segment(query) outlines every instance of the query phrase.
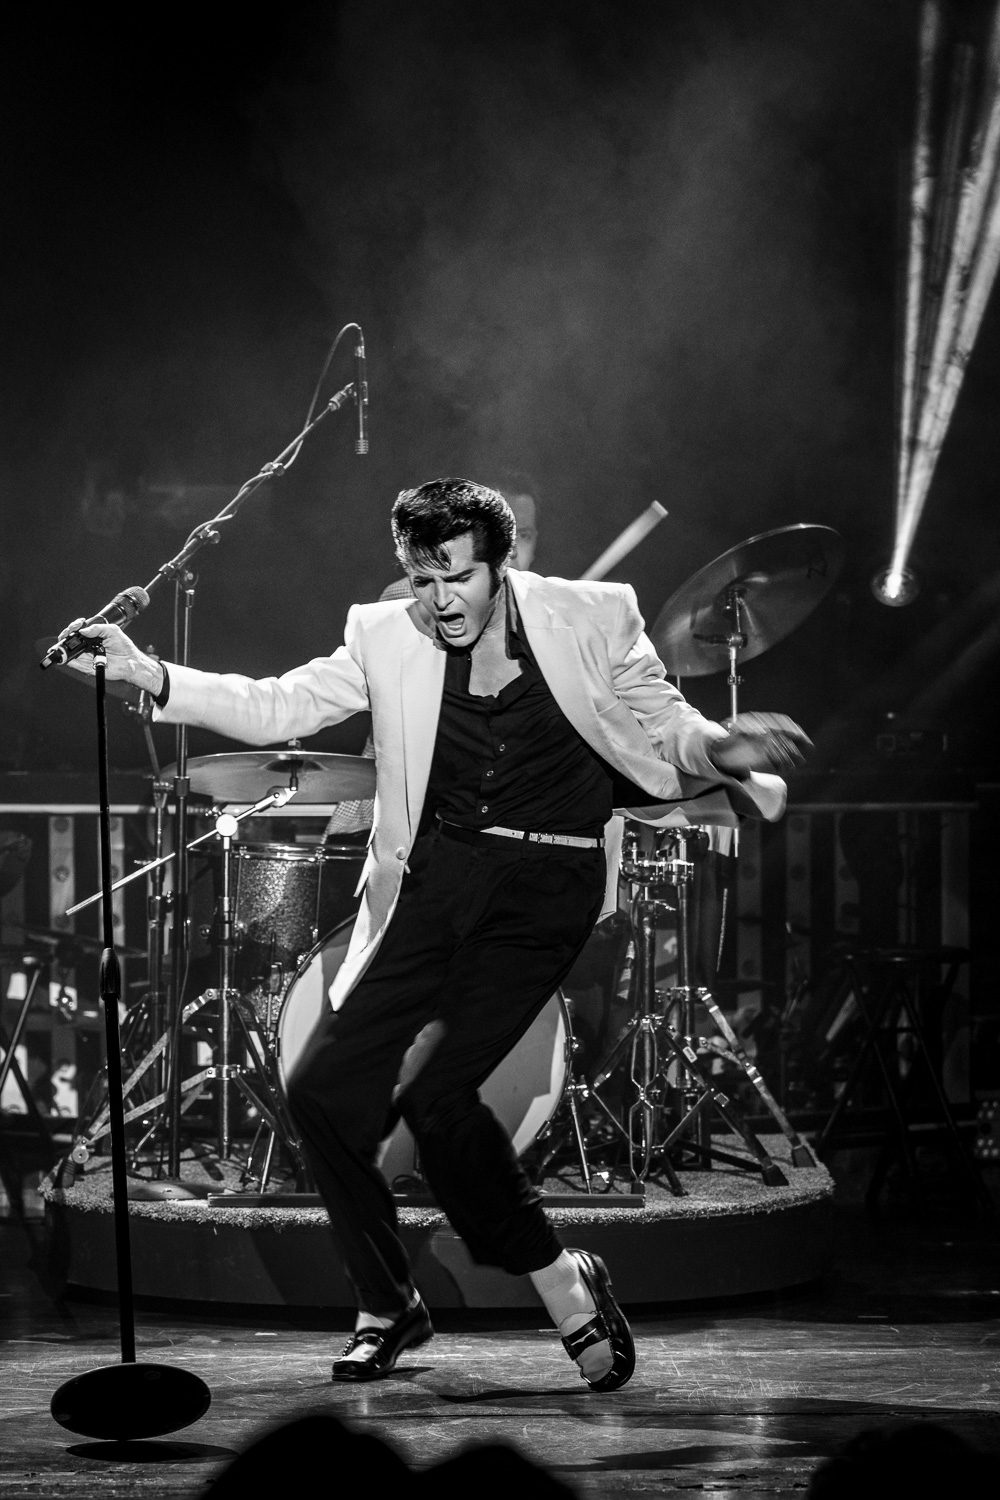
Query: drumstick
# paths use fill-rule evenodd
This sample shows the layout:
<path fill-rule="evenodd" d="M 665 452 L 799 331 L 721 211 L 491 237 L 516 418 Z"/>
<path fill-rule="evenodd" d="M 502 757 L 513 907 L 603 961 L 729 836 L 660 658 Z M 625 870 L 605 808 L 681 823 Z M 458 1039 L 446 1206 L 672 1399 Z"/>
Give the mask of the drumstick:
<path fill-rule="evenodd" d="M 669 512 L 658 501 L 654 502 L 626 527 L 612 543 L 581 576 L 584 580 L 600 580 L 641 542 L 645 537 Z"/>

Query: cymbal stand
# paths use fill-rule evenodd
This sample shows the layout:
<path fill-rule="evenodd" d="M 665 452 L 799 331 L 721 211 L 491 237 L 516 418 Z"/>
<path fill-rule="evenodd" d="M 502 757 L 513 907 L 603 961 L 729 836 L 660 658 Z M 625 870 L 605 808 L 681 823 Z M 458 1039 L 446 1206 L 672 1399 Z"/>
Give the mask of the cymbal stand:
<path fill-rule="evenodd" d="M 693 638 L 707 645 L 726 646 L 729 666 L 726 682 L 729 690 L 729 703 L 730 719 L 736 719 L 738 712 L 738 689 L 742 682 L 738 667 L 739 652 L 747 647 L 749 637 L 743 627 L 744 600 L 747 584 L 736 581 L 726 589 L 726 601 L 723 612 L 731 619 L 731 629 L 725 634 L 711 635 L 695 632 Z M 734 854 L 738 852 L 739 842 L 739 828 L 734 829 Z"/>
<path fill-rule="evenodd" d="M 729 1045 L 732 1054 L 755 1087 L 792 1147 L 792 1164 L 798 1166 L 815 1166 L 816 1162 L 810 1149 L 794 1129 L 768 1088 L 761 1074 L 741 1045 L 732 1027 L 707 991 L 702 991 L 700 996 Z M 695 636 L 708 643 L 726 645 L 729 661 L 728 683 L 731 717 L 734 721 L 738 714 L 738 689 L 742 681 L 738 667 L 738 652 L 746 647 L 748 638 L 743 626 L 744 600 L 749 581 L 733 583 L 726 591 L 725 612 L 732 620 L 732 628 L 726 636 Z M 738 851 L 738 827 L 734 836 L 734 852 Z"/>

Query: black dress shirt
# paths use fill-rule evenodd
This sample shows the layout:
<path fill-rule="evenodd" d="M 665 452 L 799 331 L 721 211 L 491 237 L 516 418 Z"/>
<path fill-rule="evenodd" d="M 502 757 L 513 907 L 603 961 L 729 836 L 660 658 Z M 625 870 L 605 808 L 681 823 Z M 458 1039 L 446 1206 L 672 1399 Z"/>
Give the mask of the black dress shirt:
<path fill-rule="evenodd" d="M 520 675 L 493 697 L 470 694 L 472 650 L 442 645 L 447 654 L 443 697 L 425 807 L 426 823 L 436 814 L 453 823 L 480 829 L 497 825 L 520 830 L 595 836 L 601 833 L 613 809 L 613 783 L 609 768 L 581 737 L 556 704 L 536 662 L 521 624 L 507 583 L 507 656 L 520 662 Z"/>

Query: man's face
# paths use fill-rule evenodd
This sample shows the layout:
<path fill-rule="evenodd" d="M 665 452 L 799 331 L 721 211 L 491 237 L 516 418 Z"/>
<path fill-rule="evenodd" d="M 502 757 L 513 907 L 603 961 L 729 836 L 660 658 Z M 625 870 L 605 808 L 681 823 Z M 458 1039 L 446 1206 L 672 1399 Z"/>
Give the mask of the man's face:
<path fill-rule="evenodd" d="M 536 508 L 533 496 L 527 493 L 513 493 L 506 496 L 516 519 L 516 543 L 511 565 L 518 570 L 526 570 L 531 568 L 535 552 L 537 537 Z"/>
<path fill-rule="evenodd" d="M 472 534 L 467 531 L 446 544 L 449 561 L 446 567 L 418 567 L 408 561 L 406 572 L 424 620 L 435 628 L 440 639 L 455 647 L 471 647 L 482 633 L 495 607 L 497 597 L 488 563 L 475 560 Z M 506 569 L 502 567 L 499 571 L 501 581 Z"/>

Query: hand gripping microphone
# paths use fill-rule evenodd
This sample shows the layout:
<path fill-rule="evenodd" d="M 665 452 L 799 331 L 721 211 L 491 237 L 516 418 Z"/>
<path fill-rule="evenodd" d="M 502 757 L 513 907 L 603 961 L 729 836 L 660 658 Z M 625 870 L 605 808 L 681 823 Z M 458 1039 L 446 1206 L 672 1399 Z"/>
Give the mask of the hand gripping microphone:
<path fill-rule="evenodd" d="M 82 627 L 103 624 L 123 625 L 132 621 L 150 602 L 148 592 L 140 586 L 133 586 L 121 592 L 99 613 L 84 621 Z M 51 644 L 39 664 L 42 669 L 62 665 L 86 651 L 92 649 L 94 642 L 80 635 L 79 630 Z"/>
<path fill-rule="evenodd" d="M 359 327 L 354 353 L 355 365 L 354 395 L 356 419 L 355 454 L 366 455 L 369 449 L 367 429 L 368 392 L 365 349 L 363 333 Z"/>

